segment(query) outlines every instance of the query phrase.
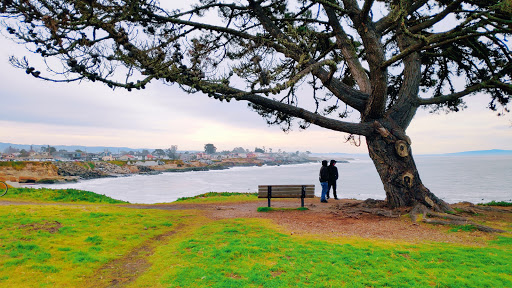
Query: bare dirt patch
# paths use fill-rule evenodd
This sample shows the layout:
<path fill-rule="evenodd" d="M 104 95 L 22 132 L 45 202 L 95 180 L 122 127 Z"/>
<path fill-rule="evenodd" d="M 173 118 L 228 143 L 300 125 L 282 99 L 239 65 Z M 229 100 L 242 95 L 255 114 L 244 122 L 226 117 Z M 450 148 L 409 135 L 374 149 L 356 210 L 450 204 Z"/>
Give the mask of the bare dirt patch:
<path fill-rule="evenodd" d="M 134 281 L 148 269 L 151 265 L 146 259 L 154 253 L 154 248 L 165 243 L 169 238 L 183 228 L 179 225 L 171 231 L 158 235 L 146 241 L 141 245 L 135 248 L 120 258 L 113 260 L 97 270 L 94 278 L 88 280 L 86 287 L 123 287 Z"/>
<path fill-rule="evenodd" d="M 61 222 L 55 221 L 45 221 L 47 222 L 37 223 L 23 224 L 19 225 L 20 230 L 21 229 L 25 229 L 33 231 L 45 231 L 51 234 L 58 232 L 58 231 L 62 226 Z"/>

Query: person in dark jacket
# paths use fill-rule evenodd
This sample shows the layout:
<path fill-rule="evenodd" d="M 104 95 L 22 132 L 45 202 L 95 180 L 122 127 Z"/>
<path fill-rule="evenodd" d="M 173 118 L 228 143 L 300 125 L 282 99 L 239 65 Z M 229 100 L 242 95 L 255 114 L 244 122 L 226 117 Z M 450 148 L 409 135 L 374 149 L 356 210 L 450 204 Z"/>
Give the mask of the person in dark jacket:
<path fill-rule="evenodd" d="M 333 196 L 335 200 L 338 200 L 336 189 L 337 187 L 336 182 L 338 178 L 338 170 L 336 166 L 335 168 L 336 161 L 334 160 L 330 160 L 330 163 L 328 167 L 329 176 L 328 179 L 328 186 L 326 198 L 329 199 L 330 197 L 330 192 L 331 186 L 333 189 Z"/>
<path fill-rule="evenodd" d="M 323 203 L 327 203 L 326 197 L 327 191 L 328 193 L 328 188 L 329 174 L 327 164 L 327 160 L 323 160 L 322 162 L 322 166 L 320 170 L 319 176 L 319 180 L 322 188 L 321 198 L 321 202 Z"/>

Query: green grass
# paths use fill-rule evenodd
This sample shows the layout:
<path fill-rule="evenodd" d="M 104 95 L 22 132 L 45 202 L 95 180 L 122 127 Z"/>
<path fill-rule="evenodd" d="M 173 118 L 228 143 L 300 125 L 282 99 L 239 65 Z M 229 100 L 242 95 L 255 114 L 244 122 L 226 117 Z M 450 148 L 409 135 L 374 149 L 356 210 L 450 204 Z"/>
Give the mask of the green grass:
<path fill-rule="evenodd" d="M 31 163 L 35 163 L 34 162 L 24 161 L 0 161 L 0 167 L 11 167 L 16 170 L 21 170 L 27 166 L 27 164 Z"/>
<path fill-rule="evenodd" d="M 476 226 L 469 224 L 465 225 L 452 225 L 452 228 L 448 231 L 453 232 L 470 232 L 477 231 L 478 229 Z"/>
<path fill-rule="evenodd" d="M 500 201 L 498 202 L 494 201 L 490 201 L 492 202 L 484 203 L 480 203 L 477 205 L 490 206 L 495 206 L 510 207 L 512 206 L 512 202 Z"/>
<path fill-rule="evenodd" d="M 107 162 L 115 165 L 116 165 L 120 167 L 122 167 L 128 164 L 126 163 L 129 161 L 116 160 L 112 160 L 114 161 L 109 161 Z"/>
<path fill-rule="evenodd" d="M 170 214 L 161 210 L 140 210 L 101 204 L 103 205 L 8 205 L 0 206 L 0 287 L 79 287 L 81 282 L 94 276 L 99 268 L 114 259 L 119 258 L 152 237 L 174 229 L 176 224 L 187 218 L 186 213 L 180 212 Z"/>
<path fill-rule="evenodd" d="M 95 166 L 94 162 L 86 162 L 86 163 L 88 167 L 85 168 L 87 168 L 94 169 L 95 167 Z"/>
<path fill-rule="evenodd" d="M 250 193 L 228 192 L 210 192 L 202 194 L 196 196 L 188 197 L 182 197 L 177 199 L 176 202 L 194 203 L 217 202 L 234 202 L 241 201 L 258 200 L 257 193 Z"/>
<path fill-rule="evenodd" d="M 36 189 L 32 188 L 9 188 L 7 194 L 1 198 L 1 200 L 14 199 L 18 200 L 37 201 L 69 202 L 88 203 L 107 203 L 111 204 L 124 203 L 128 203 L 125 201 L 117 200 L 106 196 L 87 191 L 72 189 L 54 189 L 40 188 Z"/>
<path fill-rule="evenodd" d="M 359 239 L 357 241 L 340 238 L 333 242 L 292 236 L 278 232 L 274 226 L 263 220 L 249 219 L 232 219 L 209 223 L 196 229 L 191 235 L 159 248 L 157 252 L 151 259 L 153 265 L 150 271 L 137 280 L 134 287 L 147 285 L 149 287 L 512 287 L 511 265 L 512 261 L 512 251 L 509 238 L 505 238 L 492 247 L 473 247 L 436 243 L 418 245 L 375 241 Z"/>

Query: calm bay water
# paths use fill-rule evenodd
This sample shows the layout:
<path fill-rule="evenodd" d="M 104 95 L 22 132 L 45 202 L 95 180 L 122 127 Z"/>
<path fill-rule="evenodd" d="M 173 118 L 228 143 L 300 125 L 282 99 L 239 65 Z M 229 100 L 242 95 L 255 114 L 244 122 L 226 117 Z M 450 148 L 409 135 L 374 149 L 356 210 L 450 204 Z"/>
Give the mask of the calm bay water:
<path fill-rule="evenodd" d="M 316 184 L 316 193 L 319 197 L 321 189 L 318 180 L 319 162 L 294 165 L 251 167 L 238 167 L 225 170 L 176 173 L 165 173 L 157 175 L 137 175 L 126 177 L 94 179 L 71 183 L 48 185 L 34 185 L 35 187 L 70 188 L 91 191 L 134 203 L 154 203 L 171 202 L 181 197 L 189 197 L 208 192 L 256 192 L 259 184 Z M 450 203 L 465 201 L 476 203 L 494 201 L 512 201 L 512 156 L 416 156 L 416 161 L 423 183 L 437 196 Z M 337 163 L 340 176 L 338 183 L 338 196 L 343 198 L 368 199 L 366 198 L 385 199 L 385 194 L 378 175 L 370 159 L 356 159 L 347 163 Z"/>

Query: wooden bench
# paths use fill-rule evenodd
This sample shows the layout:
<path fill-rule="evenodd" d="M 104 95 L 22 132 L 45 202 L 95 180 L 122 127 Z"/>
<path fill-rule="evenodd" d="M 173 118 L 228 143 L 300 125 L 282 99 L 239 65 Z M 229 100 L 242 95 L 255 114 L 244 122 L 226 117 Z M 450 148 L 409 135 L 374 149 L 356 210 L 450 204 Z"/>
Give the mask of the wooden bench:
<path fill-rule="evenodd" d="M 313 184 L 306 185 L 258 185 L 258 198 L 268 198 L 268 207 L 271 207 L 271 198 L 301 198 L 301 207 L 304 207 L 304 198 L 313 198 L 316 196 L 314 195 L 315 185 Z"/>

